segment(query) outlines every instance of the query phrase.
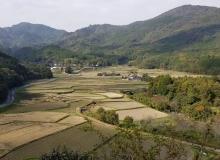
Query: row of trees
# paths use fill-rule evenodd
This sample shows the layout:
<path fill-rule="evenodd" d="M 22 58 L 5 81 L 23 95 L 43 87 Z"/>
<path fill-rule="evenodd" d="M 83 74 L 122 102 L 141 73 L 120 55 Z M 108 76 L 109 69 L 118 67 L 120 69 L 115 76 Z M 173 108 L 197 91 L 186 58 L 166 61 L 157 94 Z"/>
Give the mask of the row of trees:
<path fill-rule="evenodd" d="M 204 53 L 198 54 L 189 53 L 191 54 L 184 53 L 172 54 L 164 53 L 166 54 L 149 54 L 142 56 L 144 57 L 138 56 L 136 59 L 132 64 L 143 68 L 147 68 L 152 69 L 156 68 L 169 69 L 194 73 L 205 74 L 218 75 L 220 72 L 220 57 L 217 52 L 216 54 L 217 55 Z"/>

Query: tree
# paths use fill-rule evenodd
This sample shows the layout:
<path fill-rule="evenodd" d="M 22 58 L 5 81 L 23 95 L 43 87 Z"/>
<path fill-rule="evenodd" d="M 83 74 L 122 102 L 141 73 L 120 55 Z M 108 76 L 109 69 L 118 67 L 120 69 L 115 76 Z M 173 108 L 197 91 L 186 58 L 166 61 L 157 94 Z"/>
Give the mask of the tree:
<path fill-rule="evenodd" d="M 117 111 L 109 110 L 111 111 L 106 111 L 102 108 L 99 108 L 96 112 L 95 117 L 100 120 L 102 121 L 110 124 L 117 125 L 119 124 L 119 118 L 117 113 L 115 112 Z"/>
<path fill-rule="evenodd" d="M 159 76 L 152 80 L 151 81 L 149 85 L 149 90 L 153 93 L 155 94 L 166 95 L 169 93 L 169 87 L 173 82 L 172 78 L 168 75 L 161 75 L 163 76 Z"/>
<path fill-rule="evenodd" d="M 152 136 L 151 139 L 154 143 L 146 143 L 146 138 L 138 129 L 134 128 L 135 129 L 119 129 L 119 131 L 117 135 L 109 144 L 108 150 L 110 151 L 109 157 L 108 160 L 155 160 L 160 159 L 160 155 L 163 151 L 163 155 L 164 157 L 165 155 L 168 160 L 177 160 L 186 158 L 185 148 L 183 144 L 172 139 L 166 139 L 156 136 Z"/>
<path fill-rule="evenodd" d="M 146 73 L 144 74 L 143 75 L 141 79 L 143 81 L 144 81 L 148 82 L 152 80 L 152 78 Z"/>
<path fill-rule="evenodd" d="M 126 128 L 130 128 L 134 127 L 135 123 L 134 125 L 134 121 L 132 117 L 128 116 L 126 116 L 123 121 L 121 125 L 122 127 Z"/>
<path fill-rule="evenodd" d="M 65 68 L 65 73 L 72 74 L 73 72 L 72 67 L 68 66 Z"/>
<path fill-rule="evenodd" d="M 211 109 L 205 105 L 201 104 L 196 104 L 192 106 L 188 106 L 184 107 L 182 111 L 190 117 L 196 120 L 206 120 L 213 115 L 213 113 Z"/>
<path fill-rule="evenodd" d="M 106 122 L 110 124 L 117 125 L 119 124 L 119 117 L 117 113 L 115 113 L 117 112 L 112 110 L 110 111 L 106 111 L 105 118 L 106 118 Z"/>

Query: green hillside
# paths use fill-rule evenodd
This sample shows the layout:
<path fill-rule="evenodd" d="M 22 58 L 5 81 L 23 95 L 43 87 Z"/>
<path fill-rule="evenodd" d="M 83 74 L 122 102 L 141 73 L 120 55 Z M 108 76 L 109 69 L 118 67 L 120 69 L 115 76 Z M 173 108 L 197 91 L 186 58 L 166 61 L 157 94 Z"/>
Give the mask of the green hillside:
<path fill-rule="evenodd" d="M 20 48 L 13 52 L 13 55 L 21 59 L 41 63 L 47 63 L 52 64 L 57 62 L 62 63 L 65 58 L 72 58 L 74 63 L 86 65 L 95 65 L 97 64 L 105 66 L 107 65 L 122 64 L 128 63 L 132 65 L 138 65 L 139 67 L 150 68 L 159 68 L 209 74 L 220 74 L 220 51 L 219 47 L 220 37 L 220 9 L 213 7 L 187 5 L 176 8 L 147 21 L 141 21 L 122 26 L 116 26 L 107 24 L 101 25 L 92 25 L 72 33 L 69 33 L 52 46 L 42 47 L 40 49 L 24 48 Z"/>
<path fill-rule="evenodd" d="M 132 24 L 126 26 L 96 25 L 76 31 L 77 32 L 71 34 L 66 40 L 59 44 L 63 47 L 82 54 L 104 55 L 102 59 L 105 59 L 106 55 L 118 55 L 125 56 L 135 65 L 141 66 L 139 67 L 172 69 L 192 72 L 212 74 L 216 74 L 220 73 L 220 63 L 219 59 L 220 55 L 219 49 L 220 13 L 220 9 L 218 8 L 201 6 L 194 6 L 189 5 L 176 8 L 150 20 L 132 23 Z"/>
<path fill-rule="evenodd" d="M 66 31 L 60 30 L 55 29 L 44 25 L 38 24 L 33 24 L 24 22 L 16 25 L 11 26 L 13 27 L 0 28 L 0 45 L 4 47 L 4 48 L 17 49 L 15 48 L 29 47 L 47 45 L 55 42 L 60 40 L 65 37 L 67 33 Z"/>

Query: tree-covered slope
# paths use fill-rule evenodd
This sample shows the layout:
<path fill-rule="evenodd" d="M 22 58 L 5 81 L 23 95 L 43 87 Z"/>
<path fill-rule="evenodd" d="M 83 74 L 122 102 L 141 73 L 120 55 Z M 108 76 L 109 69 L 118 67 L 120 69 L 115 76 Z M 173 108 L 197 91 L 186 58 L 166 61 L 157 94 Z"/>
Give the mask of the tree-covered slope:
<path fill-rule="evenodd" d="M 44 78 L 51 78 L 52 76 L 50 69 L 44 66 L 36 65 L 23 65 L 19 63 L 16 59 L 9 56 L 0 52 L 0 103 L 4 101 L 5 100 L 7 96 L 8 90 L 14 87 L 20 86 L 22 84 L 26 81 L 28 80 Z"/>
<path fill-rule="evenodd" d="M 69 35 L 70 36 L 59 44 L 63 47 L 82 54 L 98 54 L 102 55 L 111 54 L 115 55 L 126 56 L 137 65 L 144 67 L 157 68 L 174 69 L 192 72 L 203 73 L 216 74 L 220 73 L 220 62 L 219 64 L 220 50 L 219 46 L 220 38 L 220 9 L 218 8 L 201 6 L 194 6 L 189 5 L 176 8 L 147 21 L 136 22 L 125 26 L 99 25 L 89 26 L 89 27 L 79 30 Z"/>
<path fill-rule="evenodd" d="M 68 48 L 74 49 L 80 46 L 92 45 L 105 46 L 119 47 L 123 45 L 148 44 L 159 40 L 163 38 L 171 36 L 179 32 L 189 30 L 193 28 L 199 28 L 197 27 L 207 26 L 215 24 L 220 24 L 220 10 L 219 8 L 200 6 L 194 6 L 188 5 L 173 9 L 154 18 L 149 20 L 137 22 L 127 25 L 123 26 L 101 25 L 93 25 L 70 34 L 61 44 L 62 45 Z"/>
<path fill-rule="evenodd" d="M 54 42 L 52 46 L 41 47 L 40 49 L 33 49 L 29 46 L 24 48 L 20 48 L 12 53 L 13 55 L 23 60 L 27 60 L 36 62 L 51 63 L 62 61 L 66 58 L 72 58 L 74 63 L 80 63 L 86 65 L 93 65 L 98 64 L 102 65 L 123 64 L 129 62 L 142 67 L 172 69 L 192 72 L 212 74 L 220 74 L 220 63 L 219 65 L 220 49 L 219 45 L 220 39 L 220 9 L 213 7 L 187 5 L 176 8 L 149 20 L 136 22 L 128 25 L 118 26 L 106 24 L 102 25 L 92 25 L 72 33 L 65 33 L 58 41 Z M 20 41 L 15 38 L 15 41 Z M 39 36 L 40 34 L 35 35 Z"/>

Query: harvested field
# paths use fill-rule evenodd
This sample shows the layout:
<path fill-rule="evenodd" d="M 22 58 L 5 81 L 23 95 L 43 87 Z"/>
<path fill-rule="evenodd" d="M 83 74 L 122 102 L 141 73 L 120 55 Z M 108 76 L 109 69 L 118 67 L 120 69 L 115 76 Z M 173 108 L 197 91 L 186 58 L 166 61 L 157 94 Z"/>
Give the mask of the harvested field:
<path fill-rule="evenodd" d="M 110 92 L 107 92 L 103 93 L 99 93 L 97 94 L 103 95 L 111 99 L 118 99 L 123 98 L 123 95 L 121 94 Z"/>
<path fill-rule="evenodd" d="M 67 107 L 67 104 L 62 102 L 38 102 L 35 101 L 31 102 L 27 103 L 29 102 L 25 103 L 23 103 L 23 105 L 27 105 L 32 108 L 34 109 L 34 108 L 38 109 L 42 109 L 46 110 L 49 109 L 47 110 L 51 109 L 62 108 Z M 35 102 L 37 103 L 34 103 Z"/>
<path fill-rule="evenodd" d="M 96 100 L 101 99 L 105 99 L 105 97 L 103 96 L 92 93 L 79 92 L 68 94 L 65 94 L 65 96 L 69 98 L 80 99 L 95 99 Z"/>
<path fill-rule="evenodd" d="M 70 115 L 65 113 L 51 112 L 30 112 L 26 113 L 12 114 L 2 114 L 0 118 L 0 121 L 4 121 L 2 122 L 9 121 L 15 121 L 32 122 L 44 122 L 53 123 L 58 121 L 64 118 L 69 116 Z"/>
<path fill-rule="evenodd" d="M 118 92 L 122 89 L 131 89 L 146 88 L 146 82 L 136 81 L 129 81 L 123 80 L 119 77 L 97 77 L 97 72 L 101 72 L 97 70 L 97 71 L 83 73 L 78 75 L 56 75 L 57 79 L 50 81 L 42 81 L 25 86 L 17 91 L 16 100 L 13 105 L 3 112 L 10 113 L 10 114 L 1 114 L 0 119 L 0 155 L 17 147 L 14 151 L 10 153 L 2 159 L 14 160 L 37 156 L 50 151 L 54 148 L 64 145 L 72 150 L 77 150 L 83 152 L 90 151 L 102 143 L 99 131 L 106 137 L 110 137 L 115 134 L 115 130 L 109 126 L 101 124 L 94 120 L 91 120 L 95 127 L 91 129 L 84 118 L 77 116 L 76 108 L 85 106 L 92 102 L 97 102 L 95 107 L 102 107 L 107 110 L 116 110 L 121 121 L 126 115 L 132 116 L 137 121 L 143 119 L 167 117 L 167 114 L 148 108 L 142 104 L 131 100 Z M 135 68 L 123 67 L 119 68 L 109 67 L 102 70 L 106 71 L 115 69 L 126 74 Z M 137 70 L 141 73 L 145 73 L 145 70 Z M 42 111 L 54 110 L 52 112 L 42 112 Z M 12 114 L 13 113 L 22 113 L 20 114 Z"/>
<path fill-rule="evenodd" d="M 52 123 L 54 124 L 48 123 L 43 123 L 41 124 L 35 124 L 22 128 L 14 130 L 10 132 L 5 133 L 0 135 L 0 150 L 10 150 L 22 145 L 46 136 L 57 132 L 65 129 L 69 127 L 68 125 L 58 124 Z"/>
<path fill-rule="evenodd" d="M 5 134 L 9 132 L 13 132 L 12 131 L 20 129 L 31 126 L 33 124 L 29 122 L 15 122 L 13 123 L 9 123 L 4 125 L 0 125 L 0 135 Z"/>
<path fill-rule="evenodd" d="M 106 102 L 98 104 L 100 106 L 104 108 L 105 109 L 121 110 L 130 109 L 145 107 L 143 104 L 133 101 L 129 101 L 131 102 Z"/>
<path fill-rule="evenodd" d="M 122 120 L 127 116 L 132 116 L 135 121 L 146 120 L 151 119 L 162 118 L 168 116 L 168 114 L 161 112 L 151 108 L 138 108 L 140 109 L 135 109 L 127 110 L 117 111 L 118 115 L 119 115 L 119 119 Z"/>
<path fill-rule="evenodd" d="M 15 114 L 3 115 L 3 120 L 15 121 L 7 124 L 1 125 L 0 126 L 0 152 L 1 150 L 0 156 L 7 153 L 16 148 L 25 144 L 27 144 L 34 141 L 52 134 L 56 134 L 56 133 L 75 126 L 86 122 L 86 121 L 83 117 L 75 116 L 67 116 L 69 115 L 65 113 L 51 112 L 32 112 L 34 113 Z"/>
<path fill-rule="evenodd" d="M 37 111 L 42 111 L 53 110 L 63 108 L 67 108 L 68 106 L 68 104 L 67 103 L 59 102 L 55 103 L 57 102 L 48 102 L 32 101 L 28 101 L 30 102 L 27 102 L 23 103 L 25 102 L 18 103 L 12 106 L 10 110 L 5 111 L 5 113 L 21 113 Z"/>
<path fill-rule="evenodd" d="M 27 90 L 29 93 L 53 93 L 62 94 L 75 92 L 71 89 L 58 89 L 60 90 L 56 89 L 58 90 L 44 89 L 38 89 L 32 90 L 34 89 L 30 88 Z"/>
<path fill-rule="evenodd" d="M 70 116 L 58 122 L 60 124 L 67 124 L 75 126 L 76 125 L 81 124 L 86 122 L 86 121 L 83 117 L 75 116 Z"/>
<path fill-rule="evenodd" d="M 95 122 L 94 121 L 92 129 L 87 123 L 74 127 L 68 129 L 63 131 L 38 140 L 23 146 L 8 154 L 4 157 L 3 156 L 2 160 L 20 160 L 25 158 L 29 158 L 38 157 L 43 154 L 49 152 L 54 148 L 66 146 L 68 149 L 77 151 L 82 152 L 86 152 L 90 151 L 98 146 L 98 145 L 103 143 L 103 142 L 99 134 L 105 135 L 105 136 L 109 138 L 113 136 L 116 132 L 114 129 L 104 125 Z"/>
<path fill-rule="evenodd" d="M 102 102 L 131 102 L 131 99 L 127 98 L 122 98 L 120 99 L 104 99 L 100 101 Z"/>
<path fill-rule="evenodd" d="M 69 115 L 76 114 L 75 111 L 76 113 L 76 108 L 85 106 L 91 103 L 91 99 L 90 101 L 86 100 L 79 100 L 81 101 L 72 102 L 69 106 L 69 107 L 57 109 L 52 111 L 57 112 L 61 112 L 71 114 Z"/>

